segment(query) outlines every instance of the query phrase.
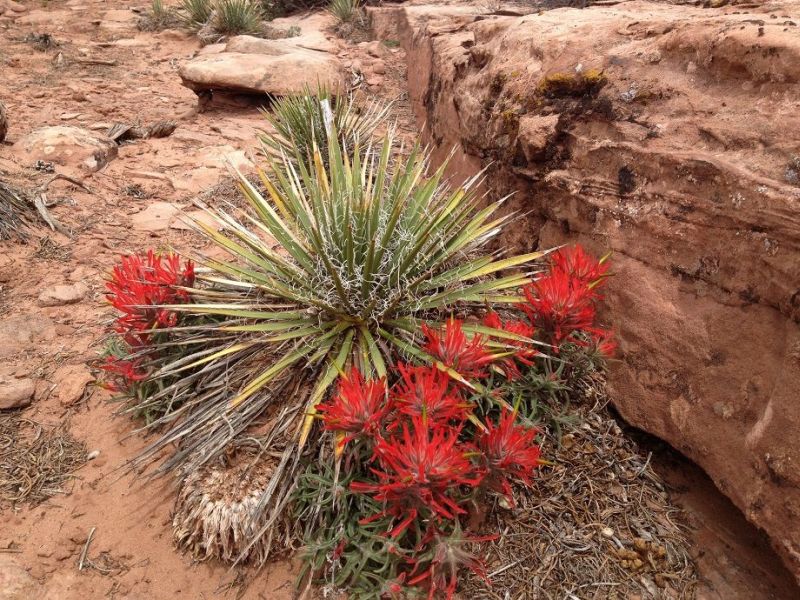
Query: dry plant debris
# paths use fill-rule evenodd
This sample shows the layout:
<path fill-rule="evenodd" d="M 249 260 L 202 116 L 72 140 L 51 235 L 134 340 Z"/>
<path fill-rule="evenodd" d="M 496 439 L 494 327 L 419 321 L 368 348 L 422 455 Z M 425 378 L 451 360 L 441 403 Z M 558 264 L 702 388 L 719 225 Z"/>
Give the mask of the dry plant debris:
<path fill-rule="evenodd" d="M 696 576 L 679 510 L 671 502 L 663 484 L 649 465 L 649 459 L 621 429 L 605 407 L 605 401 L 576 408 L 577 424 L 563 427 L 560 442 L 548 439 L 548 443 L 558 444 L 549 457 L 554 465 L 542 468 L 533 489 L 519 491 L 517 506 L 509 510 L 491 510 L 487 530 L 499 531 L 500 539 L 488 546 L 487 561 L 491 587 L 475 576 L 465 582 L 463 597 L 473 599 L 568 599 L 589 598 L 616 599 L 639 598 L 680 599 L 693 597 Z"/>
<path fill-rule="evenodd" d="M 64 424 L 57 427 L 48 427 L 22 417 L 16 413 L 0 415 L 0 509 L 21 504 L 38 505 L 56 494 L 65 493 L 64 484 L 72 478 L 75 471 L 87 461 L 86 445 L 72 437 Z"/>

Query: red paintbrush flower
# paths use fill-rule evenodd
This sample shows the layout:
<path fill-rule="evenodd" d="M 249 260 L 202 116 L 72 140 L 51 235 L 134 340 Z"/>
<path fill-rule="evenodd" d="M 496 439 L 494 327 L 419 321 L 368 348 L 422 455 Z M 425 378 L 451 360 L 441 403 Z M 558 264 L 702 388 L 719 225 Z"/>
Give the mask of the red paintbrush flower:
<path fill-rule="evenodd" d="M 595 319 L 594 294 L 588 286 L 581 284 L 561 270 L 555 270 L 524 286 L 523 291 L 527 301 L 519 305 L 534 326 L 548 335 L 552 344 L 557 346 L 574 332 L 590 330 Z"/>
<path fill-rule="evenodd" d="M 617 344 L 612 331 L 596 328 L 591 332 L 594 349 L 597 353 L 605 357 L 609 357 L 613 356 L 617 348 Z"/>
<path fill-rule="evenodd" d="M 535 429 L 527 428 L 516 423 L 516 412 L 511 412 L 504 409 L 496 426 L 490 421 L 486 422 L 486 431 L 479 431 L 477 437 L 477 445 L 482 454 L 485 464 L 486 476 L 485 481 L 489 488 L 505 495 L 509 501 L 514 502 L 509 478 L 514 478 L 529 486 L 534 472 L 539 463 L 540 449 L 535 440 L 538 433 Z"/>
<path fill-rule="evenodd" d="M 595 289 L 604 283 L 610 266 L 596 259 L 585 251 L 581 245 L 576 245 L 568 248 L 562 248 L 555 252 L 551 256 L 552 271 L 561 271 L 581 285 L 586 285 L 591 289 Z"/>
<path fill-rule="evenodd" d="M 417 549 L 417 562 L 409 580 L 409 585 L 427 584 L 429 592 L 429 600 L 433 599 L 439 593 L 443 593 L 448 600 L 452 598 L 457 586 L 459 569 L 465 567 L 488 583 L 484 562 L 468 549 L 468 545 L 497 539 L 498 535 L 480 536 L 464 535 L 457 520 L 453 532 L 447 535 L 433 527 L 427 532 Z M 427 566 L 422 572 L 415 575 L 421 565 Z"/>
<path fill-rule="evenodd" d="M 486 367 L 495 359 L 486 348 L 482 336 L 476 335 L 469 340 L 462 329 L 462 321 L 451 318 L 447 322 L 443 330 L 435 330 L 422 323 L 422 330 L 427 340 L 423 348 L 427 353 L 455 371 L 464 378 L 471 379 L 483 378 L 487 375 Z"/>
<path fill-rule="evenodd" d="M 466 416 L 466 410 L 469 406 L 464 401 L 456 390 L 452 390 L 450 378 L 434 366 L 410 366 L 400 363 L 399 368 L 401 380 L 397 382 L 391 391 L 393 403 L 401 413 L 412 417 L 416 416 L 424 418 L 433 424 L 445 424 L 449 421 L 454 420 L 462 421 Z"/>
<path fill-rule="evenodd" d="M 124 391 L 129 389 L 133 383 L 143 380 L 147 377 L 147 373 L 141 365 L 142 358 L 122 358 L 110 356 L 98 367 L 107 373 L 111 378 L 103 381 L 101 385 L 111 391 Z"/>
<path fill-rule="evenodd" d="M 389 533 L 393 536 L 399 536 L 418 516 L 428 516 L 451 519 L 465 512 L 453 496 L 460 485 L 476 486 L 480 481 L 480 475 L 476 472 L 465 451 L 457 442 L 461 427 L 431 427 L 421 417 L 412 417 L 412 429 L 404 423 L 402 436 L 388 439 L 379 439 L 375 448 L 375 454 L 382 468 L 371 468 L 372 473 L 378 478 L 378 483 L 354 482 L 350 485 L 353 491 L 372 494 L 375 499 L 386 504 L 387 508 L 383 513 L 367 519 L 368 521 L 388 514 L 401 520 Z"/>
<path fill-rule="evenodd" d="M 322 417 L 325 429 L 348 434 L 341 442 L 342 444 L 361 435 L 375 436 L 380 433 L 383 421 L 392 407 L 386 396 L 386 380 L 365 380 L 358 369 L 354 367 L 348 377 L 340 377 L 337 395 L 330 401 L 319 405 L 318 410 Z"/>
<path fill-rule="evenodd" d="M 107 300 L 124 315 L 117 319 L 116 330 L 121 333 L 136 332 L 147 332 L 156 328 L 174 326 L 177 322 L 177 313 L 160 307 L 164 305 L 184 303 L 189 301 L 189 293 L 180 287 L 191 287 L 194 283 L 194 264 L 189 260 L 181 267 L 181 259 L 177 254 L 156 255 L 151 249 L 145 257 L 133 255 L 123 257 L 120 264 L 113 269 L 111 280 L 107 284 Z"/>
<path fill-rule="evenodd" d="M 534 363 L 533 359 L 538 353 L 531 343 L 505 338 L 500 338 L 501 343 L 514 348 L 514 355 L 506 357 L 502 361 L 506 375 L 511 381 L 521 374 L 516 364 L 516 360 L 527 366 L 532 366 Z M 521 320 L 508 320 L 504 322 L 496 312 L 490 311 L 484 318 L 483 323 L 488 327 L 510 333 L 515 335 L 532 339 L 535 333 L 535 328 Z"/>

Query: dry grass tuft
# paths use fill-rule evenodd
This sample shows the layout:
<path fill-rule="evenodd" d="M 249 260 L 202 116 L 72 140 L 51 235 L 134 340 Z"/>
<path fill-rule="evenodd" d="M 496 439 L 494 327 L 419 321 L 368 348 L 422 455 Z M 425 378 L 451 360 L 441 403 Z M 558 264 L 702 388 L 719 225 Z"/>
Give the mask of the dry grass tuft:
<path fill-rule="evenodd" d="M 15 413 L 0 415 L 0 509 L 9 506 L 14 507 L 21 504 L 35 506 L 57 494 L 64 493 L 63 485 L 73 477 L 73 472 L 87 461 L 86 446 L 71 436 L 65 425 L 50 428 L 24 418 Z"/>
<path fill-rule="evenodd" d="M 463 597 L 474 599 L 559 599 L 692 598 L 696 577 L 679 511 L 671 502 L 663 484 L 649 465 L 649 459 L 622 430 L 606 409 L 601 383 L 584 385 L 584 390 L 596 403 L 588 402 L 575 410 L 578 423 L 563 428 L 560 441 L 548 435 L 546 445 L 559 445 L 548 458 L 555 464 L 543 468 L 533 489 L 519 492 L 517 506 L 509 510 L 498 508 L 491 512 L 485 529 L 499 532 L 502 536 L 488 548 L 487 564 L 492 587 L 488 588 L 482 580 L 473 578 L 466 582 Z"/>

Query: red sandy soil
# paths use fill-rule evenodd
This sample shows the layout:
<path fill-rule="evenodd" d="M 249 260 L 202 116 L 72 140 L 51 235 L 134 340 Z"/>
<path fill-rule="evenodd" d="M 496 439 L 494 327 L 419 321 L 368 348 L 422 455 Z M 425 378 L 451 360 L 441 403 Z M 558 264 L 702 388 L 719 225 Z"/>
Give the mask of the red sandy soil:
<path fill-rule="evenodd" d="M 136 30 L 136 16 L 122 0 L 58 0 L 40 4 L 30 3 L 26 25 L 0 16 L 0 97 L 8 107 L 10 127 L 6 146 L 0 144 L 0 177 L 32 189 L 50 176 L 15 162 L 9 144 L 37 127 L 66 124 L 92 128 L 117 122 L 150 124 L 166 118 L 178 121 L 177 131 L 165 139 L 140 140 L 120 147 L 118 157 L 102 170 L 83 180 L 90 193 L 62 181 L 51 185 L 48 200 L 62 199 L 52 213 L 76 233 L 72 238 L 42 229 L 67 255 L 61 258 L 43 255 L 35 238 L 28 245 L 0 242 L 0 322 L 16 330 L 35 324 L 51 330 L 52 335 L 0 360 L 3 375 L 38 379 L 37 394 L 25 417 L 47 424 L 68 422 L 72 434 L 100 455 L 80 469 L 67 491 L 34 508 L 5 509 L 1 514 L 0 556 L 22 566 L 39 583 L 38 597 L 65 600 L 93 598 L 209 598 L 241 583 L 240 573 L 222 565 L 198 564 L 173 549 L 169 514 L 175 494 L 167 481 L 152 483 L 132 476 L 122 467 L 146 441 L 125 418 L 114 418 L 108 393 L 90 385 L 78 401 L 66 407 L 59 396 L 70 366 L 80 368 L 98 355 L 98 342 L 112 313 L 103 303 L 103 278 L 120 254 L 170 246 L 185 252 L 206 244 L 192 232 L 172 227 L 154 232 L 135 230 L 132 217 L 153 203 L 168 201 L 183 207 L 225 175 L 222 157 L 241 158 L 254 147 L 254 129 L 264 124 L 253 102 L 219 106 L 197 113 L 197 96 L 181 85 L 176 66 L 199 49 L 198 41 L 179 32 L 145 33 Z M 784 598 L 780 577 L 764 576 L 777 564 L 750 563 L 751 547 L 720 542 L 726 536 L 704 535 L 697 539 L 706 555 L 717 555 L 702 597 L 732 599 L 720 584 L 734 571 L 738 598 Z M 294 597 L 296 567 L 287 561 L 273 563 L 257 573 L 241 597 L 277 600 Z M 90 290 L 81 302 L 67 306 L 41 307 L 37 299 L 41 292 L 57 284 L 84 282 Z M 393 51 L 383 96 L 392 97 L 405 86 L 399 74 L 402 51 Z M 60 45 L 45 52 L 22 40 L 30 32 L 51 34 Z M 86 555 L 90 562 L 112 568 L 109 574 L 95 568 L 77 569 L 90 530 L 95 532 Z M 710 492 L 709 498 L 687 501 L 687 506 L 701 515 L 719 498 Z M 736 540 L 747 540 L 747 525 L 732 511 L 735 526 L 728 527 Z M 82 59 L 114 60 L 114 65 L 82 64 Z M 129 186 L 137 184 L 147 198 L 132 197 Z M 413 136 L 413 129 L 405 119 L 400 127 Z M 755 553 L 768 557 L 768 550 L 757 545 Z"/>

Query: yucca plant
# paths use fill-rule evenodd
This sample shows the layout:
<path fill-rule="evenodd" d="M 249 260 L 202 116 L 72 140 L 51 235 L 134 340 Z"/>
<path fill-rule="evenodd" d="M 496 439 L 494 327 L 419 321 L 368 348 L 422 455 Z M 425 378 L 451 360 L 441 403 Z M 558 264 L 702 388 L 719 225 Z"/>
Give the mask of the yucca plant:
<path fill-rule="evenodd" d="M 328 10 L 340 23 L 348 23 L 352 21 L 360 15 L 361 0 L 331 0 Z"/>
<path fill-rule="evenodd" d="M 360 108 L 351 95 L 337 95 L 324 85 L 319 85 L 315 91 L 307 87 L 301 94 L 285 96 L 276 100 L 268 110 L 263 109 L 263 114 L 273 131 L 261 133 L 260 137 L 264 154 L 279 161 L 283 155 L 293 158 L 298 154 L 302 162 L 307 164 L 312 160 L 315 144 L 321 157 L 325 163 L 328 157 L 327 139 L 331 130 L 335 130 L 339 141 L 347 150 L 358 146 L 363 149 L 367 148 L 376 130 L 386 119 L 391 105 L 374 102 Z"/>
<path fill-rule="evenodd" d="M 213 28 L 218 34 L 229 35 L 254 34 L 261 31 L 264 18 L 264 14 L 260 5 L 253 0 L 218 0 L 215 7 L 216 13 Z"/>
<path fill-rule="evenodd" d="M 170 339 L 159 344 L 164 350 L 180 347 L 187 349 L 182 359 L 148 364 L 148 380 L 163 381 L 159 391 L 129 408 L 138 412 L 168 401 L 177 408 L 149 424 L 165 431 L 135 462 L 152 459 L 174 443 L 178 449 L 158 467 L 162 472 L 178 468 L 188 473 L 221 454 L 238 435 L 256 426 L 272 455 L 280 457 L 258 509 L 270 512 L 265 531 L 284 514 L 317 408 L 337 376 L 352 365 L 368 376 L 384 377 L 397 359 L 427 361 L 469 385 L 463 376 L 414 346 L 422 321 L 436 322 L 456 311 L 468 315 L 488 306 L 522 301 L 515 291 L 532 280 L 529 267 L 542 253 L 502 258 L 484 248 L 513 216 L 495 216 L 501 201 L 482 207 L 482 200 L 473 193 L 478 177 L 453 191 L 443 182 L 445 164 L 428 177 L 428 153 L 417 147 L 390 169 L 394 140 L 389 134 L 374 151 L 362 151 L 358 143 L 348 152 L 343 152 L 334 129 L 329 137 L 327 162 L 317 147 L 307 163 L 298 152 L 271 163 L 271 173 L 261 173 L 266 197 L 243 176 L 239 182 L 251 209 L 234 214 L 220 209 L 214 214 L 224 227 L 223 232 L 199 220 L 194 227 L 231 255 L 230 261 L 200 256 L 190 303 L 161 307 L 183 315 L 177 327 L 162 330 Z M 474 323 L 463 328 L 473 334 L 488 328 Z M 506 347 L 498 341 L 492 350 L 502 357 Z M 520 336 L 491 330 L 502 338 L 515 339 Z M 505 270 L 523 267 L 522 271 L 503 275 Z"/>
<path fill-rule="evenodd" d="M 205 25 L 209 20 L 213 11 L 211 0 L 183 0 L 181 4 L 182 14 L 182 19 L 185 26 L 191 29 L 199 29 Z"/>

